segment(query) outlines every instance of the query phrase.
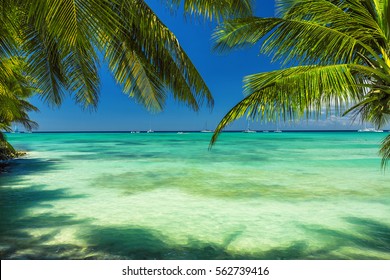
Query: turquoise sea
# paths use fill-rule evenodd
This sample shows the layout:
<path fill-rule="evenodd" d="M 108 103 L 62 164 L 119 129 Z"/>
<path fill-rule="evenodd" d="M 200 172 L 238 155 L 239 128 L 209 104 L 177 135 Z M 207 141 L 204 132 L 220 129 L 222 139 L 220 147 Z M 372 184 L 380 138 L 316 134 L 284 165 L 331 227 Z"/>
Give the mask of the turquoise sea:
<path fill-rule="evenodd" d="M 8 140 L 18 149 L 28 151 L 28 155 L 3 166 L 0 175 L 0 259 L 390 259 L 390 169 L 385 173 L 381 170 L 377 147 L 387 133 L 321 132 L 250 133 L 222 133 L 215 147 L 209 152 L 208 147 L 211 134 L 205 133 L 178 134 L 174 133 L 54 133 L 8 134 Z"/>

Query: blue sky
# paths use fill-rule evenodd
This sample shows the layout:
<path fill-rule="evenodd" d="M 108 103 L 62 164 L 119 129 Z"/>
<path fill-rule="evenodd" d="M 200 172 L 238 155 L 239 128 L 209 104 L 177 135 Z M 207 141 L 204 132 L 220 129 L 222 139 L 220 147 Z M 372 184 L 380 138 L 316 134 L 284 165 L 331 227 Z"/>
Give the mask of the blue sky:
<path fill-rule="evenodd" d="M 214 27 L 211 23 L 186 19 L 180 11 L 174 14 L 161 4 L 161 1 L 149 0 L 147 2 L 165 24 L 175 33 L 183 47 L 208 85 L 214 97 L 215 105 L 211 112 L 206 106 L 198 112 L 194 112 L 185 106 L 169 98 L 163 113 L 152 114 L 123 93 L 103 63 L 100 71 L 101 81 L 101 93 L 99 106 L 95 112 L 85 111 L 69 97 L 59 108 L 52 108 L 41 102 L 38 97 L 33 98 L 32 103 L 40 109 L 40 113 L 32 113 L 31 118 L 39 123 L 39 131 L 118 131 L 147 130 L 151 128 L 155 130 L 199 130 L 204 128 L 207 122 L 208 129 L 213 129 L 228 110 L 242 99 L 242 80 L 245 75 L 277 69 L 281 66 L 270 62 L 271 58 L 263 55 L 259 55 L 259 46 L 222 55 L 213 52 L 211 36 Z M 285 129 L 354 129 L 360 127 L 359 123 L 351 126 L 351 121 L 347 118 L 338 118 L 334 117 L 328 120 L 314 121 L 305 121 L 293 124 L 280 124 L 278 128 Z M 274 16 L 274 1 L 270 0 L 257 1 L 256 16 Z M 250 124 L 252 130 L 275 129 L 275 124 L 270 123 L 266 124 L 254 122 Z M 245 129 L 247 121 L 243 118 L 230 125 L 227 129 L 238 130 Z"/>

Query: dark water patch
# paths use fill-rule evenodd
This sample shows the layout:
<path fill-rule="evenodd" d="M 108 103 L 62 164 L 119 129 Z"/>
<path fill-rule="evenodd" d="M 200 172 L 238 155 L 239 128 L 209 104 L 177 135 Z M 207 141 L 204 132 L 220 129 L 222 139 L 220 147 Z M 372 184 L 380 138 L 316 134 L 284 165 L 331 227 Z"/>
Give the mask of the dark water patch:
<path fill-rule="evenodd" d="M 0 161 L 0 176 L 4 173 L 9 173 L 10 166 L 10 162 L 8 161 Z"/>
<path fill-rule="evenodd" d="M 362 200 L 367 201 L 368 197 L 371 202 L 387 203 L 390 190 L 383 185 L 370 186 L 370 188 L 357 187 L 353 188 L 349 187 L 343 188 L 325 181 L 320 183 L 316 184 L 318 173 L 301 175 L 298 171 L 295 176 L 306 177 L 305 184 L 295 185 L 291 185 L 287 180 L 282 184 L 278 179 L 274 182 L 267 180 L 261 180 L 259 176 L 254 179 L 250 177 L 251 171 L 246 174 L 241 174 L 225 176 L 219 172 L 215 173 L 202 169 L 195 168 L 195 164 L 191 167 L 176 168 L 167 172 L 165 168 L 151 171 L 147 168 L 142 171 L 132 171 L 116 174 L 112 174 L 108 173 L 100 175 L 91 182 L 91 186 L 102 188 L 113 188 L 129 195 L 152 191 L 158 189 L 176 189 L 197 196 L 231 199 L 256 199 L 261 198 L 284 202 L 331 201 L 348 198 L 354 200 Z M 292 176 L 290 171 L 286 176 Z"/>
<path fill-rule="evenodd" d="M 163 235 L 157 231 L 144 228 L 130 227 L 126 228 L 120 227 L 94 227 L 88 229 L 83 233 L 79 237 L 87 242 L 88 246 L 87 251 L 96 253 L 89 257 L 93 259 L 129 259 L 142 260 L 146 259 L 169 260 L 243 260 L 257 259 L 273 260 L 314 259 L 333 259 L 338 258 L 332 253 L 335 247 L 312 248 L 304 241 L 295 241 L 289 244 L 265 250 L 262 250 L 260 243 L 258 250 L 251 252 L 232 251 L 228 249 L 229 245 L 240 236 L 240 232 L 236 232 L 227 235 L 224 242 L 220 244 L 202 241 L 189 237 L 185 244 L 177 244 L 168 239 L 170 238 Z"/>
<path fill-rule="evenodd" d="M 373 259 L 382 259 L 381 257 L 377 257 L 375 253 L 377 253 L 382 257 L 384 252 L 390 259 L 390 225 L 372 219 L 353 217 L 349 217 L 344 220 L 350 225 L 352 230 L 347 231 L 343 231 L 336 229 L 327 228 L 320 226 L 303 226 L 305 230 L 316 234 L 323 240 L 327 240 L 334 245 L 333 251 L 342 251 L 342 249 L 354 248 L 358 249 L 357 251 L 343 250 L 343 259 L 360 259 L 364 260 Z"/>
<path fill-rule="evenodd" d="M 72 154 L 64 155 L 63 158 L 71 160 L 103 160 L 105 159 L 110 160 L 127 159 L 131 160 L 148 159 L 162 159 L 164 153 L 146 153 L 126 152 L 114 150 L 107 150 L 101 149 L 96 151 L 78 151 L 81 152 L 85 152 L 85 154 L 76 154 L 78 155 Z"/>
<path fill-rule="evenodd" d="M 142 172 L 133 172 L 129 171 L 118 175 L 104 174 L 98 176 L 90 185 L 94 187 L 109 188 L 113 188 L 117 189 L 121 191 L 125 194 L 134 194 L 153 190 L 163 186 L 161 182 L 161 178 L 163 177 L 163 173 L 150 172 L 146 171 Z M 142 178 L 149 178 L 146 180 L 142 180 Z"/>
<path fill-rule="evenodd" d="M 87 241 L 89 251 L 96 251 L 94 258 L 99 259 L 163 259 L 163 254 L 166 249 L 166 245 L 158 232 L 139 228 L 105 227 L 93 227 L 79 233 L 79 238 Z"/>
<path fill-rule="evenodd" d="M 58 232 L 54 231 L 52 233 L 43 235 L 39 237 L 32 237 L 30 236 L 24 240 L 19 240 L 19 242 L 11 241 L 13 242 L 11 246 L 3 247 L 0 248 L 0 259 L 23 260 L 47 260 L 60 259 L 64 260 L 73 259 L 85 259 L 88 255 L 83 247 L 72 244 L 62 244 L 60 243 L 53 245 L 46 244 L 50 241 L 56 236 Z"/>
<path fill-rule="evenodd" d="M 22 159 L 17 159 L 7 162 L 4 166 L 3 173 L 0 173 L 0 186 L 11 185 L 19 182 L 24 180 L 24 176 L 27 176 L 33 174 L 42 174 L 60 169 L 59 164 L 62 161 L 59 159 L 52 159 L 20 158 Z"/>
<path fill-rule="evenodd" d="M 31 209 L 43 206 L 46 207 L 55 201 L 65 199 L 75 199 L 85 197 L 80 195 L 68 195 L 64 189 L 52 190 L 46 190 L 44 185 L 36 185 L 26 188 L 20 188 L 0 187 L 0 255 L 1 259 L 32 259 L 59 258 L 57 254 L 54 258 L 54 253 L 58 251 L 60 247 L 64 247 L 71 246 L 66 244 L 48 245 L 46 243 L 55 238 L 61 228 L 68 227 L 89 222 L 86 220 L 80 220 L 71 215 L 55 215 L 51 214 L 31 215 L 30 213 Z M 30 230 L 45 229 L 45 234 L 36 236 L 31 234 Z"/>
<path fill-rule="evenodd" d="M 362 218 L 350 217 L 345 219 L 348 223 L 352 224 L 358 233 L 362 236 L 353 240 L 358 245 L 362 247 L 366 247 L 368 249 L 381 251 L 390 254 L 390 225 L 375 220 Z"/>

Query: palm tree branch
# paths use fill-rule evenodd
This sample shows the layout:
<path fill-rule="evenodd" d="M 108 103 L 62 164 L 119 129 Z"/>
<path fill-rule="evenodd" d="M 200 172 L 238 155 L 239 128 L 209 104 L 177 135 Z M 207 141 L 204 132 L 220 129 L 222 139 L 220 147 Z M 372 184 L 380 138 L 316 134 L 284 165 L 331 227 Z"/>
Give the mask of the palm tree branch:
<path fill-rule="evenodd" d="M 117 11 L 124 15 L 122 24 L 127 28 L 123 32 L 119 32 L 118 41 L 113 48 L 107 45 L 105 52 L 105 58 L 108 62 L 111 70 L 131 73 L 133 65 L 120 62 L 120 58 L 126 60 L 126 56 L 118 56 L 114 50 L 119 48 L 123 52 L 135 52 L 139 58 L 143 58 L 140 62 L 149 64 L 145 69 L 154 69 L 154 76 L 159 78 L 165 89 L 169 89 L 173 94 L 174 98 L 178 100 L 183 101 L 196 111 L 205 98 L 211 108 L 213 104 L 213 99 L 207 86 L 187 55 L 178 43 L 177 39 L 152 11 L 143 1 L 133 1 L 131 5 L 125 4 Z M 116 73 L 115 76 L 132 78 L 124 73 Z M 113 68 L 116 62 L 124 66 L 120 68 Z M 118 80 L 119 83 L 126 83 L 126 80 Z"/>
<path fill-rule="evenodd" d="M 348 64 L 340 64 L 338 65 L 300 66 L 270 72 L 251 75 L 244 78 L 244 92 L 247 96 L 231 109 L 223 118 L 218 125 L 211 140 L 211 145 L 215 142 L 219 134 L 225 126 L 247 113 L 247 116 L 253 119 L 268 120 L 291 119 L 300 118 L 305 115 L 307 119 L 314 113 L 317 118 L 325 106 L 328 114 L 332 107 L 339 115 L 349 103 L 358 101 L 362 99 L 364 94 L 359 87 L 355 86 L 356 83 L 364 80 L 364 75 L 354 72 L 354 65 Z"/>
<path fill-rule="evenodd" d="M 176 10 L 182 5 L 186 14 L 195 17 L 202 17 L 210 21 L 214 19 L 219 22 L 225 19 L 239 17 L 244 17 L 252 15 L 253 11 L 253 0 L 171 0 L 169 1 L 165 0 L 166 4 L 172 9 L 170 10 Z"/>
<path fill-rule="evenodd" d="M 285 64 L 298 61 L 302 64 L 307 64 L 320 63 L 324 64 L 345 63 L 353 61 L 356 51 L 363 53 L 368 53 L 374 57 L 383 68 L 390 70 L 389 66 L 382 59 L 373 49 L 358 38 L 362 38 L 373 35 L 367 35 L 367 30 L 363 28 L 359 30 L 354 34 L 350 34 L 323 24 L 306 20 L 298 19 L 268 18 L 249 17 L 251 18 L 228 20 L 218 27 L 213 37 L 216 42 L 214 49 L 218 51 L 222 51 L 237 47 L 252 45 L 264 38 L 261 50 L 262 52 L 268 54 L 274 53 L 274 60 L 283 60 Z"/>
<path fill-rule="evenodd" d="M 381 164 L 382 168 L 385 169 L 387 165 L 389 160 L 390 160 L 390 135 L 389 135 L 382 141 L 381 145 L 381 149 L 380 147 L 379 153 L 382 157 Z"/>

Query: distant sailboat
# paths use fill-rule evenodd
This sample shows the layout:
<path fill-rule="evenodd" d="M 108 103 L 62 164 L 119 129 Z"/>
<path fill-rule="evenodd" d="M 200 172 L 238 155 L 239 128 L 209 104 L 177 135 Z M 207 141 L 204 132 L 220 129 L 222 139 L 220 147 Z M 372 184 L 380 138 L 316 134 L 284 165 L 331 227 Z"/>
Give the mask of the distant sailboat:
<path fill-rule="evenodd" d="M 379 130 L 374 128 L 365 128 L 363 129 L 359 129 L 358 132 L 383 132 L 383 130 Z"/>
<path fill-rule="evenodd" d="M 278 124 L 277 127 L 275 131 L 273 132 L 278 133 L 282 133 L 282 131 L 278 128 Z"/>
<path fill-rule="evenodd" d="M 373 128 L 367 128 L 366 124 L 363 129 L 359 129 L 358 132 L 383 132 L 383 130 L 381 130 Z"/>
<path fill-rule="evenodd" d="M 154 131 L 150 128 L 152 127 L 151 123 L 151 119 L 150 122 L 150 127 L 148 131 L 147 129 L 147 133 L 154 133 Z"/>
<path fill-rule="evenodd" d="M 247 124 L 247 129 L 242 132 L 247 133 L 256 133 L 256 131 L 255 130 L 251 130 L 249 125 L 249 121 Z"/>
<path fill-rule="evenodd" d="M 206 121 L 204 129 L 200 131 L 203 133 L 210 133 L 214 131 L 212 131 L 207 128 L 207 123 Z"/>
<path fill-rule="evenodd" d="M 14 128 L 12 132 L 13 133 L 20 133 L 19 130 L 20 129 L 16 126 L 14 126 Z"/>

